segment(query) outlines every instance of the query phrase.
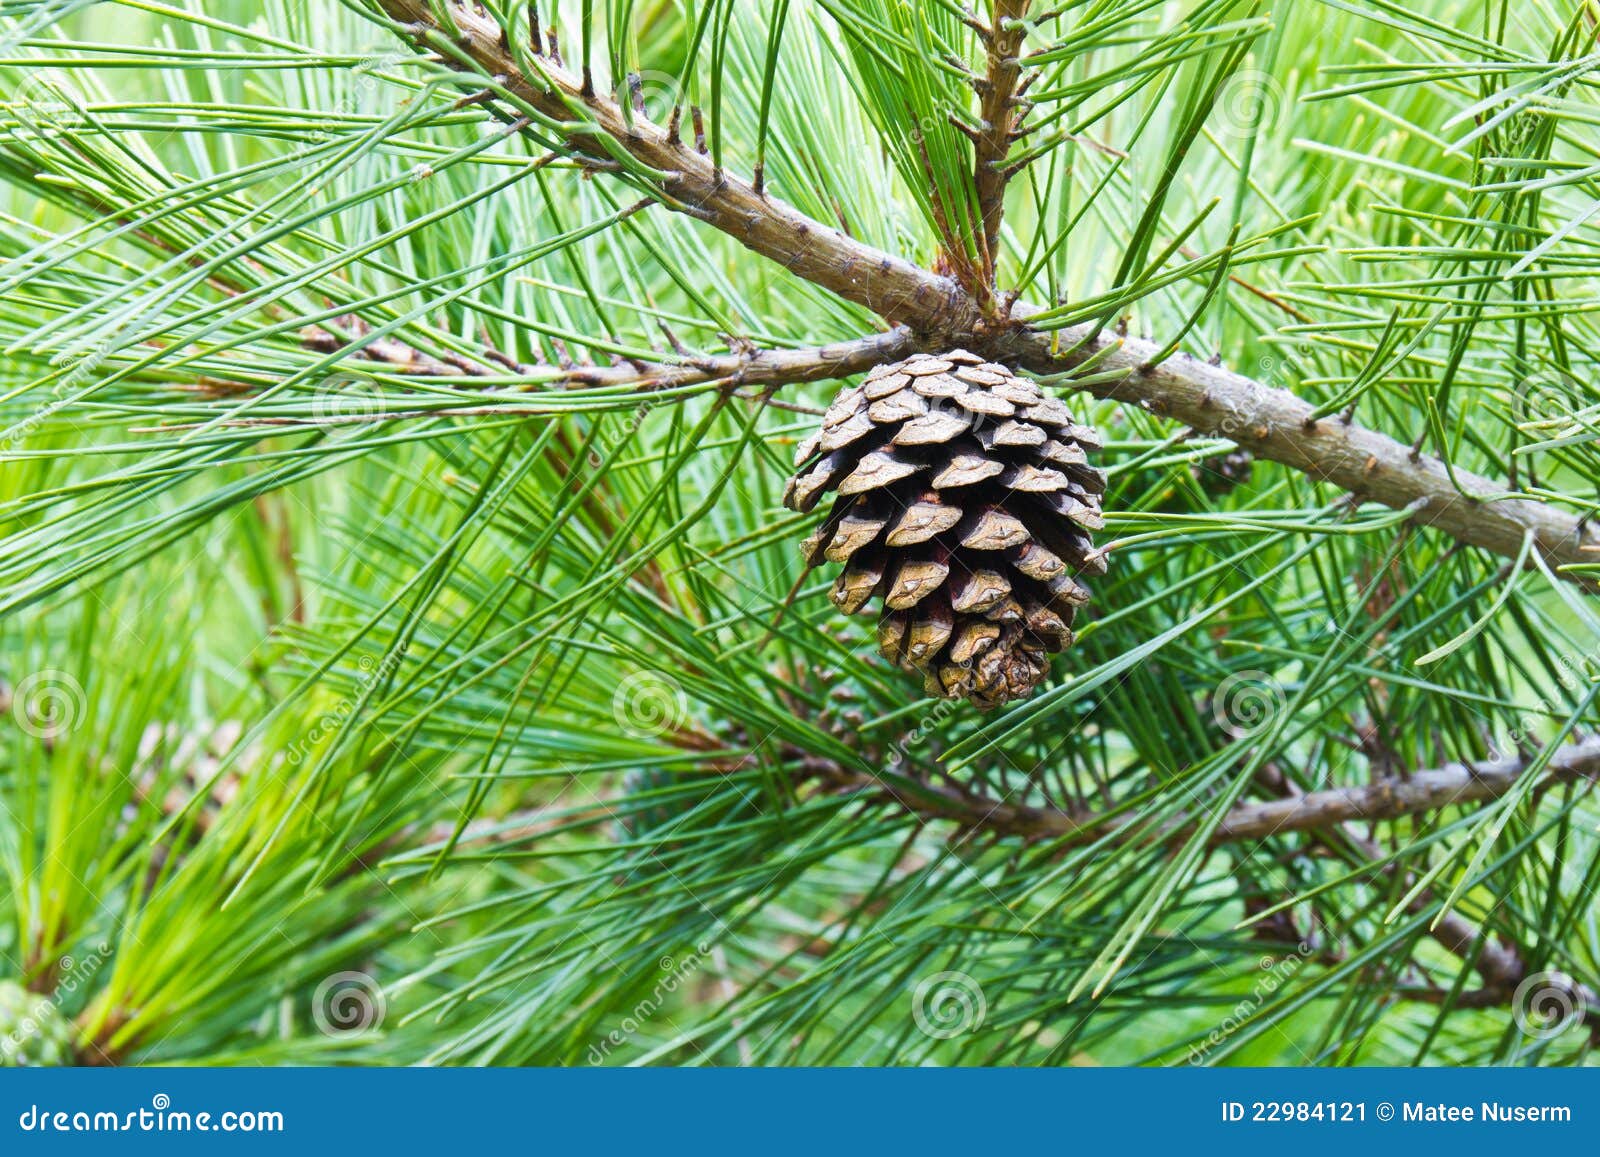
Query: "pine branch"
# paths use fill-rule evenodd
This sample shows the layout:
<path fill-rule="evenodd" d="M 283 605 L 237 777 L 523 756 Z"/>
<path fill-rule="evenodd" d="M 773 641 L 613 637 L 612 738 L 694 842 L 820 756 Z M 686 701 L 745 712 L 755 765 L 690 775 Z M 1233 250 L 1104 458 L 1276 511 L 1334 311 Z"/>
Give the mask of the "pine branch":
<path fill-rule="evenodd" d="M 1501 498 L 1507 488 L 1462 468 L 1453 471 L 1386 435 L 1336 418 L 1313 418 L 1314 406 L 1289 391 L 1257 383 L 1224 367 L 1211 365 L 1183 354 L 1155 366 L 1148 360 L 1160 351 L 1155 342 L 1092 334 L 1087 326 L 1054 335 L 1064 349 L 1084 343 L 1067 356 L 1053 353 L 1051 336 L 1018 330 L 1004 343 L 1018 363 L 1037 373 L 1057 373 L 1092 359 L 1098 381 L 1088 387 L 1097 396 L 1139 403 L 1154 413 L 1183 422 L 1200 434 L 1230 438 L 1259 458 L 1279 462 L 1348 491 L 1356 498 L 1415 512 L 1413 521 L 1504 557 L 1518 558 L 1528 534 L 1552 569 L 1600 562 L 1600 535 L 1585 523 L 1533 499 Z M 1570 573 L 1564 576 L 1592 590 L 1594 581 Z"/>
<path fill-rule="evenodd" d="M 1402 777 L 1385 778 L 1363 786 L 1330 789 L 1279 800 L 1238 804 L 1225 815 L 1212 837 L 1213 846 L 1262 839 L 1288 832 L 1327 829 L 1346 822 L 1383 820 L 1500 798 L 1511 791 L 1531 765 L 1532 759 L 1517 756 L 1468 764 L 1452 764 Z M 1028 806 L 993 799 L 956 785 L 928 785 L 914 797 L 895 795 L 877 776 L 843 770 L 830 763 L 813 759 L 805 765 L 833 790 L 881 792 L 931 820 L 952 820 L 963 826 L 998 834 L 1073 844 L 1089 842 L 1128 825 L 1123 817 Z M 1541 772 L 1541 784 L 1600 778 L 1600 735 L 1556 749 Z M 1166 835 L 1180 838 L 1187 829 L 1175 827 Z"/>
<path fill-rule="evenodd" d="M 901 326 L 888 331 L 838 343 L 803 349 L 761 349 L 716 356 L 685 355 L 676 360 L 604 367 L 580 366 L 563 370 L 561 381 L 572 388 L 633 385 L 642 390 L 659 390 L 715 381 L 728 387 L 753 386 L 772 387 L 844 377 L 863 372 L 876 365 L 901 360 L 919 347 L 914 334 Z"/>
<path fill-rule="evenodd" d="M 549 56 L 535 55 L 539 76 L 524 74 L 498 23 L 470 7 L 451 6 L 456 28 L 441 29 L 427 0 L 375 0 L 395 22 L 393 29 L 462 67 L 492 78 L 491 87 L 557 121 L 568 148 L 600 165 L 616 167 L 607 144 L 659 174 L 668 205 L 713 226 L 804 279 L 920 333 L 928 347 L 965 347 L 1042 374 L 1064 374 L 1092 365 L 1095 377 L 1083 386 L 1097 396 L 1135 403 L 1204 434 L 1234 439 L 1258 457 L 1283 463 L 1364 499 L 1415 512 L 1415 521 L 1502 556 L 1519 557 L 1528 536 L 1554 570 L 1600 562 L 1600 536 L 1580 521 L 1533 500 L 1498 498 L 1505 488 L 1461 468 L 1451 472 L 1388 436 L 1338 419 L 1314 418 L 1315 407 L 1292 393 L 1183 355 L 1152 365 L 1163 350 L 1153 342 L 1123 338 L 1087 324 L 1046 334 L 1027 325 L 1031 311 L 1021 306 L 999 323 L 984 317 L 978 303 L 956 282 L 821 224 L 714 165 L 708 155 L 682 142 L 675 128 L 656 126 L 637 114 L 631 118 Z M 1592 590 L 1593 581 L 1570 573 L 1566 576 Z"/>
<path fill-rule="evenodd" d="M 903 317 L 920 329 L 942 332 L 970 332 L 979 320 L 971 301 L 954 281 L 845 236 L 717 167 L 703 146 L 684 142 L 676 125 L 658 126 L 637 112 L 628 118 L 616 101 L 597 93 L 555 56 L 534 49 L 538 75 L 525 75 L 499 24 L 473 7 L 449 4 L 455 28 L 441 28 L 429 0 L 375 0 L 393 20 L 392 30 L 463 68 L 493 79 L 487 89 L 492 98 L 498 91 L 534 109 L 557 125 L 566 145 L 580 157 L 608 169 L 617 165 L 607 142 L 659 177 L 669 206 L 717 228 L 804 279 L 870 309 L 894 323 Z"/>
<path fill-rule="evenodd" d="M 919 348 L 913 333 L 902 327 L 843 342 L 801 349 L 749 349 L 723 355 L 700 355 L 688 352 L 660 361 L 554 367 L 522 365 L 492 347 L 482 351 L 485 361 L 524 375 L 552 369 L 555 376 L 541 378 L 540 385 L 554 384 L 573 389 L 633 386 L 644 392 L 715 382 L 731 389 L 746 386 L 772 387 L 851 376 L 886 362 L 898 361 Z M 460 358 L 442 359 L 396 339 L 382 339 L 364 344 L 358 356 L 404 374 L 426 377 L 484 376 L 493 372 L 488 366 Z M 319 328 L 301 339 L 307 348 L 326 353 L 344 347 L 346 341 Z M 358 319 L 347 319 L 355 333 L 363 329 Z"/>
<path fill-rule="evenodd" d="M 1212 839 L 1218 843 L 1264 838 L 1285 832 L 1325 828 L 1347 821 L 1391 819 L 1457 805 L 1496 799 L 1508 793 L 1528 768 L 1531 761 L 1518 755 L 1470 764 L 1453 764 L 1404 777 L 1384 778 L 1366 786 L 1331 789 L 1276 801 L 1239 805 L 1229 812 Z M 1544 782 L 1563 782 L 1600 777 L 1600 736 L 1562 747 L 1552 754 L 1541 775 Z"/>
<path fill-rule="evenodd" d="M 1021 65 L 1019 56 L 1026 29 L 1024 22 L 1031 0 L 993 0 L 991 25 L 982 35 L 987 55 L 986 74 L 978 86 L 981 124 L 975 139 L 975 179 L 983 236 L 981 249 L 986 290 L 993 288 L 1007 184 L 1013 174 L 1005 165 L 1019 120 Z"/>
<path fill-rule="evenodd" d="M 1333 789 L 1271 801 L 1240 804 L 1229 810 L 1211 838 L 1212 846 L 1260 840 L 1292 831 L 1312 832 L 1332 844 L 1339 838 L 1353 843 L 1365 862 L 1382 861 L 1378 847 L 1341 827 L 1347 823 L 1388 819 L 1498 798 L 1511 792 L 1533 761 L 1519 756 L 1470 764 L 1453 764 L 1403 777 L 1386 778 L 1365 786 Z M 1111 834 L 1118 843 L 1129 820 L 1025 806 L 987 798 L 958 785 L 923 785 L 927 792 L 913 797 L 895 792 L 874 776 L 843 772 L 812 759 L 807 768 L 836 790 L 871 792 L 888 796 L 928 819 L 952 820 L 966 829 L 1052 842 L 1059 848 L 1091 842 Z M 1463 1008 L 1501 1007 L 1514 1002 L 1530 968 L 1515 947 L 1486 938 L 1483 930 L 1455 911 L 1445 911 L 1428 924 L 1427 935 L 1450 953 L 1471 964 L 1483 987 L 1460 994 L 1454 1005 Z M 1600 735 L 1556 749 L 1544 766 L 1538 786 L 1600 778 Z M 1552 972 L 1544 986 L 1567 1000 L 1587 1024 L 1600 1026 L 1600 996 L 1583 984 Z M 1448 995 L 1448 990 L 1421 988 L 1396 990 L 1404 999 L 1441 1003 Z M 1425 890 L 1412 898 L 1406 909 L 1413 914 L 1426 913 L 1434 898 Z M 1181 838 L 1188 829 L 1175 826 L 1164 838 Z"/>

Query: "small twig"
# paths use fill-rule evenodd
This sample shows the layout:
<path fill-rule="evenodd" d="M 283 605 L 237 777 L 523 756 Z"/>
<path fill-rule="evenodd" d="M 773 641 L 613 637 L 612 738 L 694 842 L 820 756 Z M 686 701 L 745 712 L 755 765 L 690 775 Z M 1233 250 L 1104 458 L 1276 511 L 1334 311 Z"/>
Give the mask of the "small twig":
<path fill-rule="evenodd" d="M 1287 833 L 1328 828 L 1351 821 L 1384 820 L 1499 798 L 1509 792 L 1530 766 L 1531 759 L 1518 756 L 1466 765 L 1455 764 L 1353 787 L 1329 789 L 1278 800 L 1238 804 L 1225 815 L 1210 838 L 1213 846 L 1263 839 Z M 1064 846 L 1094 841 L 1128 826 L 1126 818 L 1014 804 L 949 786 L 932 789 L 933 797 L 898 801 L 929 819 L 947 819 L 968 826 L 1039 841 L 1062 841 Z M 1541 774 L 1548 782 L 1600 779 L 1600 737 L 1593 737 L 1555 750 Z M 829 762 L 805 764 L 834 790 L 890 792 L 876 776 L 841 768 Z M 1162 840 L 1182 838 L 1192 827 L 1180 823 L 1162 832 Z"/>
<path fill-rule="evenodd" d="M 1006 161 L 1019 121 L 1017 99 L 1023 71 L 1019 57 L 1027 26 L 1023 22 L 1030 0 L 993 0 L 990 34 L 985 39 L 987 61 L 984 85 L 979 86 L 981 124 L 975 138 L 975 181 L 982 232 L 980 249 L 985 291 L 994 287 L 1006 187 L 1015 170 L 1007 167 Z"/>
<path fill-rule="evenodd" d="M 1403 778 L 1387 778 L 1356 787 L 1330 789 L 1283 800 L 1238 805 L 1228 813 L 1213 837 L 1214 844 L 1262 838 L 1286 832 L 1328 827 L 1345 821 L 1390 819 L 1451 806 L 1495 799 L 1507 794 L 1524 773 L 1532 760 L 1516 756 L 1470 764 L 1453 764 L 1440 768 L 1420 771 Z M 1600 737 L 1594 737 L 1556 750 L 1542 775 L 1553 782 L 1600 777 Z"/>
<path fill-rule="evenodd" d="M 903 327 L 847 341 L 802 349 L 746 349 L 722 355 L 700 355 L 684 349 L 673 360 L 602 366 L 576 363 L 563 353 L 561 367 L 539 378 L 538 387 L 556 386 L 573 389 L 632 386 L 642 391 L 656 391 L 718 381 L 733 387 L 773 387 L 852 376 L 882 364 L 897 361 L 923 348 L 913 333 Z M 398 341 L 388 340 L 364 345 L 357 356 L 409 375 L 451 377 L 486 376 L 490 371 L 453 355 L 447 363 Z M 308 332 L 301 340 L 308 349 L 330 353 L 348 343 L 321 329 Z M 484 349 L 482 358 L 521 375 L 538 376 L 533 368 L 521 365 L 500 350 Z M 812 409 L 785 404 L 783 408 L 810 413 Z"/>

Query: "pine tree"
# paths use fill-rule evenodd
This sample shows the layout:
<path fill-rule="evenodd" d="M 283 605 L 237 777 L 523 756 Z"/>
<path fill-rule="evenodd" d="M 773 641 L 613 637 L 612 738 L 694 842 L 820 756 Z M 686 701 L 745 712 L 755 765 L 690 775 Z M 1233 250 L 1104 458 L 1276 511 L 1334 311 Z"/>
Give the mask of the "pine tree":
<path fill-rule="evenodd" d="M 1592 6 L 1200 1 L 616 0 L 608 5 L 400 0 L 169 4 L 0 0 L 0 863 L 0 1049 L 31 1063 L 1475 1063 L 1586 1064 L 1600 1016 L 1600 942 L 1596 941 L 1600 495 Z M 1070 412 L 1105 479 L 1092 551 L 1052 552 L 1087 582 L 1067 650 L 1027 650 L 1026 694 L 945 699 L 870 616 L 840 616 L 813 550 L 830 504 L 784 503 L 784 485 L 834 399 L 890 366 L 959 349 Z"/>

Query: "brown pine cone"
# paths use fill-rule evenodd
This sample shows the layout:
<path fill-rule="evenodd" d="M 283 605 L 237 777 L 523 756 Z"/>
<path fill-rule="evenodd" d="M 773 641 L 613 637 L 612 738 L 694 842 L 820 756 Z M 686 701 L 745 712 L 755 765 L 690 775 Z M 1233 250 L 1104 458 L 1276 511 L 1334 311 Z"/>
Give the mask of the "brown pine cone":
<path fill-rule="evenodd" d="M 838 494 L 827 520 L 802 546 L 808 566 L 827 561 L 846 564 L 830 595 L 841 611 L 855 615 L 880 595 L 879 648 L 886 658 L 924 677 L 927 693 L 947 698 L 965 697 L 984 710 L 1030 694 L 1049 671 L 1047 655 L 1070 645 L 1072 618 L 1090 594 L 1077 578 L 1106 572 L 1087 532 L 1103 526 L 1100 507 L 1105 475 L 1088 465 L 1086 451 L 1101 447 L 1094 429 L 1074 423 L 1065 404 L 999 365 L 959 349 L 937 357 L 921 354 L 871 371 L 862 384 L 844 389 L 829 408 L 818 432 L 800 444 L 784 501 L 791 510 L 810 511 L 829 490 Z"/>

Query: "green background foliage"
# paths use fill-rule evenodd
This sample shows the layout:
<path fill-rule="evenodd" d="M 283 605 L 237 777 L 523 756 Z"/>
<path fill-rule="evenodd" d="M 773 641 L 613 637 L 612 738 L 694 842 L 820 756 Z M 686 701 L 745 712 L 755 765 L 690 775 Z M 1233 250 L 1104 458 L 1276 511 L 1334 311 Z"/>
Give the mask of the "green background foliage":
<path fill-rule="evenodd" d="M 839 618 L 795 551 L 812 521 L 779 502 L 792 451 L 838 386 L 572 386 L 564 366 L 840 342 L 885 324 L 657 202 L 647 172 L 586 173 L 547 125 L 516 136 L 450 72 L 417 56 L 361 2 L 3 0 L 0 21 L 0 691 L 0 961 L 77 1022 L 84 1059 L 125 1063 L 1587 1063 L 1587 1027 L 1544 1036 L 1503 1007 L 1473 1008 L 1474 969 L 1428 935 L 1448 911 L 1542 970 L 1600 989 L 1595 805 L 1578 784 L 1356 829 L 1207 847 L 1229 804 L 1557 744 L 1594 725 L 1600 613 L 1544 568 L 1516 569 L 1266 461 L 1232 489 L 1193 469 L 1234 449 L 1130 405 L 1059 390 L 1106 437 L 1108 577 L 1043 693 L 990 715 L 933 700 L 875 655 L 869 623 Z M 1578 515 L 1597 509 L 1596 10 L 1588 3 L 1081 1 L 1035 13 L 1031 132 L 1017 144 L 997 275 L 1053 330 L 1092 321 L 1210 357 Z M 819 221 L 924 265 L 971 258 L 973 96 L 962 75 L 983 53 L 952 0 L 582 0 L 554 19 L 566 61 L 589 64 L 603 93 L 638 71 L 649 116 L 698 105 L 711 155 Z M 1108 816 L 1084 841 L 1031 841 L 917 816 L 916 800 L 943 787 Z M 829 791 L 816 767 L 877 775 L 887 792 Z M 484 5 L 520 36 L 527 3 Z"/>

